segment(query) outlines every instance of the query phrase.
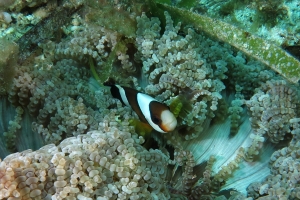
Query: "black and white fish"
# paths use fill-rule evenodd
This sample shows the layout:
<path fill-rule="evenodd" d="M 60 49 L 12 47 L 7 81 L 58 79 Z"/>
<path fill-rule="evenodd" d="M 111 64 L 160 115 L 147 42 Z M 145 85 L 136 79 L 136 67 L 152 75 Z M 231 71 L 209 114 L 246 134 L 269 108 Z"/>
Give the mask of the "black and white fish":
<path fill-rule="evenodd" d="M 144 94 L 136 90 L 131 88 L 118 85 L 110 82 L 103 83 L 106 86 L 111 86 L 110 90 L 113 97 L 119 99 L 123 104 L 131 107 L 137 114 L 142 122 L 147 123 L 155 130 L 161 133 L 166 133 L 174 130 L 177 125 L 177 121 L 175 116 L 170 110 L 168 106 L 158 101 L 152 97 L 146 94 Z"/>

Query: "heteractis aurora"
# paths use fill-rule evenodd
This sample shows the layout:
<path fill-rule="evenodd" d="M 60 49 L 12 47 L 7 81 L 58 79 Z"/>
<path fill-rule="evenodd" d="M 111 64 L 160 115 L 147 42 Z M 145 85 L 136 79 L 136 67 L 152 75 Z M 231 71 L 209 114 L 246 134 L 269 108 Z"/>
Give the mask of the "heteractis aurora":
<path fill-rule="evenodd" d="M 1 94 L 0 119 L 0 154 L 3 159 L 0 163 L 0 199 L 207 199 L 300 199 L 299 178 L 299 87 L 280 76 L 260 59 L 269 55 L 255 56 L 255 52 L 241 52 L 224 41 L 212 37 L 178 17 L 174 23 L 170 13 L 159 10 L 151 10 L 156 2 L 96 1 L 74 1 L 64 0 L 55 2 L 46 0 L 18 1 L 0 1 L 0 20 L 2 24 L 0 39 L 0 90 Z M 282 36 L 279 40 L 274 30 L 289 26 L 288 21 L 299 25 L 295 16 L 298 11 L 294 1 L 273 3 L 269 1 L 254 1 L 244 6 L 236 1 L 202 1 L 172 2 L 174 6 L 186 8 L 220 20 L 229 21 L 235 18 L 234 23 L 243 31 L 245 39 L 254 33 L 285 47 L 299 45 L 299 37 L 294 26 L 280 31 Z M 101 84 L 109 77 L 113 77 L 120 85 L 129 86 L 149 95 L 168 106 L 177 118 L 176 130 L 163 134 L 153 131 L 150 136 L 143 135 L 131 122 L 139 118 L 133 111 L 111 96 L 109 89 Z M 277 19 L 264 22 L 258 19 L 269 16 Z M 229 29 L 219 33 L 225 35 Z M 261 51 L 268 52 L 267 48 Z"/>

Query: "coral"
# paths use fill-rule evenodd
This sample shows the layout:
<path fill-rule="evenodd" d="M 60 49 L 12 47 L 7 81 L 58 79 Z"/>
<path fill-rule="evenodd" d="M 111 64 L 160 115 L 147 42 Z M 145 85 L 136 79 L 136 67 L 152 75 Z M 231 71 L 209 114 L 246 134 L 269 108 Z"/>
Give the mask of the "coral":
<path fill-rule="evenodd" d="M 42 40 L 37 38 L 45 36 L 45 32 L 39 36 L 30 34 L 30 29 L 32 34 L 33 33 L 38 30 L 36 29 L 41 29 L 42 26 L 38 26 L 38 28 L 33 28 L 33 26 L 37 25 L 40 21 L 50 15 L 51 11 L 57 6 L 50 2 L 45 6 L 41 7 L 39 7 L 32 12 L 19 12 L 10 12 L 10 10 L 7 10 L 7 12 L 2 12 L 0 16 L 0 21 L 4 21 L 4 23 L 2 23 L 2 27 L 0 27 L 0 37 L 5 37 L 9 39 L 9 40 L 16 41 L 29 31 L 26 38 L 32 40 L 34 37 L 36 40 Z M 50 19 L 51 22 L 51 18 L 56 18 L 52 15 Z M 34 46 L 38 44 L 33 44 Z M 49 20 L 44 20 L 48 21 L 49 23 Z M 65 18 L 64 20 L 61 21 L 65 21 Z M 54 24 L 53 27 L 55 26 Z"/>
<path fill-rule="evenodd" d="M 27 7 L 33 7 L 43 4 L 47 2 L 47 0 L 40 0 L 30 1 L 14 0 L 14 3 L 13 4 L 9 6 L 11 10 L 13 10 L 17 12 L 18 12 L 24 8 Z"/>
<path fill-rule="evenodd" d="M 50 2 L 49 0 L 36 0 L 30 1 L 18 0 L 14 0 L 14 2 L 12 1 L 9 3 L 12 5 L 6 6 L 10 8 L 9 9 L 13 11 L 18 12 L 25 8 L 36 7 L 41 6 L 39 5 L 44 4 Z"/>
<path fill-rule="evenodd" d="M 37 24 L 39 21 L 39 19 L 33 15 L 28 15 L 21 13 L 11 13 L 7 12 L 6 17 L 11 17 L 12 22 L 8 24 L 7 22 L 3 23 L 2 22 L 2 27 L 0 27 L 0 37 L 5 37 L 9 39 L 10 40 L 14 41 L 21 37 L 32 27 L 30 26 Z M 5 15 L 3 16 L 4 18 L 5 16 Z"/>
<path fill-rule="evenodd" d="M 163 181 L 166 177 L 166 168 L 169 160 L 160 150 L 152 150 L 148 151 L 140 145 L 144 138 L 138 138 L 127 131 L 122 131 L 113 127 L 109 127 L 103 122 L 102 131 L 93 131 L 86 134 L 66 139 L 57 146 L 53 145 L 47 145 L 36 151 L 30 150 L 18 153 L 12 154 L 4 159 L 0 164 L 0 177 L 2 185 L 0 189 L 0 198 L 32 198 L 63 199 L 67 198 L 72 199 L 114 199 L 149 199 L 153 198 L 164 199 L 169 199 L 169 193 Z"/>

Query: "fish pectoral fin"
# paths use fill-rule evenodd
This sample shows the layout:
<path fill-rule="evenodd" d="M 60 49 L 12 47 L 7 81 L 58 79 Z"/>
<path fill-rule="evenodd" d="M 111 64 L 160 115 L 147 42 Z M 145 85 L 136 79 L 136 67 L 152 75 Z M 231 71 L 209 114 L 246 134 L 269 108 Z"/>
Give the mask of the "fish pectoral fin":
<path fill-rule="evenodd" d="M 136 119 L 131 119 L 129 122 L 130 125 L 135 127 L 135 130 L 137 134 L 144 137 L 144 138 L 148 138 L 149 137 L 151 132 L 152 132 L 153 128 L 147 123 L 142 122 Z"/>

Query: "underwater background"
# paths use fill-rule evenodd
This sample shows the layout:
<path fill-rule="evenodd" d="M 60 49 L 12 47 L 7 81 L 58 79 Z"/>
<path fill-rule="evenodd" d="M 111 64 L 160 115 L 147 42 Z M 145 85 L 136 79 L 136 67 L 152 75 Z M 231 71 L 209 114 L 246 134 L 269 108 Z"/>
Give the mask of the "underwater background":
<path fill-rule="evenodd" d="M 300 4 L 298 0 L 187 0 L 0 0 L 0 158 L 0 199 L 98 199 L 220 199 L 300 199 L 300 118 L 299 114 L 300 44 Z M 103 83 L 109 78 L 113 78 L 118 84 L 136 89 L 168 105 L 178 120 L 177 129 L 168 133 L 148 132 L 140 129 L 137 114 L 113 97 Z"/>

